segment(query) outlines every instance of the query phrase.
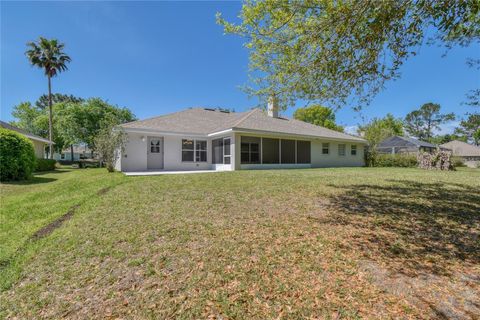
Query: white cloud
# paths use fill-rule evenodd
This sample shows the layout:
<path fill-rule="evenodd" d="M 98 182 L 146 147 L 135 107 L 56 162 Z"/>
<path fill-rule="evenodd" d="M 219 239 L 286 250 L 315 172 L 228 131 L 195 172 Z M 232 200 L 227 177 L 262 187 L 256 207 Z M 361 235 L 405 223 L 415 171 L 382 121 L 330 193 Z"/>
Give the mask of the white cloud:
<path fill-rule="evenodd" d="M 352 125 L 350 126 L 345 126 L 344 128 L 344 132 L 348 134 L 357 135 L 358 125 Z"/>

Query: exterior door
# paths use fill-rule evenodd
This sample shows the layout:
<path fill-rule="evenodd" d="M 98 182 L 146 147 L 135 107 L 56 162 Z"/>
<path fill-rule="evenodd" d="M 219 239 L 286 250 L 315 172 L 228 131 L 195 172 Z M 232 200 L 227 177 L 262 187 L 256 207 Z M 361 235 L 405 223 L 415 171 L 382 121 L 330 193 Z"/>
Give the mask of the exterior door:
<path fill-rule="evenodd" d="M 163 157 L 164 151 L 163 142 L 163 137 L 150 137 L 149 135 L 147 143 L 147 167 L 149 170 L 156 169 L 163 169 L 164 165 Z"/>

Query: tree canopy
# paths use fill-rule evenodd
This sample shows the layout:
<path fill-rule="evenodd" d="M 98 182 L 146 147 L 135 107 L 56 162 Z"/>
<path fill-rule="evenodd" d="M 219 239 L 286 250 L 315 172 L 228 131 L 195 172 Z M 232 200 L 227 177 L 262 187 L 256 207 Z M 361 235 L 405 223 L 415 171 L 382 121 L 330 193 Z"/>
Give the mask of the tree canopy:
<path fill-rule="evenodd" d="M 241 35 L 246 39 L 245 47 L 250 51 L 250 69 L 253 82 L 247 89 L 250 94 L 257 95 L 263 102 L 274 93 L 284 108 L 299 99 L 327 103 L 333 107 L 341 107 L 349 104 L 358 108 L 367 104 L 383 88 L 386 81 L 400 77 L 399 68 L 410 57 L 416 54 L 427 36 L 427 30 L 431 40 L 449 47 L 456 45 L 466 45 L 480 40 L 480 4 L 478 0 L 440 1 L 429 0 L 407 1 L 358 1 L 302 0 L 289 1 L 263 0 L 263 1 L 245 1 L 239 16 L 241 22 L 237 24 L 226 21 L 221 14 L 217 14 L 217 22 L 223 26 L 225 33 Z"/>
<path fill-rule="evenodd" d="M 53 105 L 54 117 L 54 126 L 53 126 L 55 146 L 56 150 L 62 150 L 66 145 L 83 143 L 94 149 L 95 136 L 106 126 L 110 126 L 112 123 L 119 124 L 136 120 L 135 115 L 127 108 L 112 105 L 99 98 L 84 99 L 76 97 L 73 99 L 67 99 L 62 102 Z M 43 137 L 48 137 L 48 109 L 43 109 L 28 102 L 24 102 L 14 107 L 12 114 L 16 119 L 13 124 L 28 131 Z"/>
<path fill-rule="evenodd" d="M 403 123 L 401 119 L 396 119 L 393 115 L 389 113 L 383 118 L 375 118 L 368 123 L 359 127 L 358 131 L 359 135 L 366 139 L 369 143 L 371 149 L 374 150 L 379 143 L 383 140 L 389 137 L 394 136 L 403 136 L 404 132 Z"/>
<path fill-rule="evenodd" d="M 342 126 L 335 124 L 335 115 L 334 111 L 330 108 L 318 105 L 313 105 L 295 110 L 294 115 L 293 115 L 295 119 L 310 123 L 315 125 L 322 126 L 326 128 L 338 131 L 343 132 L 344 128 Z"/>
<path fill-rule="evenodd" d="M 405 118 L 405 129 L 410 135 L 415 137 L 421 140 L 430 141 L 434 135 L 434 130 L 440 129 L 440 125 L 447 122 L 455 119 L 454 113 L 442 114 L 440 112 L 441 107 L 439 104 L 431 103 L 426 103 L 417 110 L 415 110 L 407 114 Z"/>

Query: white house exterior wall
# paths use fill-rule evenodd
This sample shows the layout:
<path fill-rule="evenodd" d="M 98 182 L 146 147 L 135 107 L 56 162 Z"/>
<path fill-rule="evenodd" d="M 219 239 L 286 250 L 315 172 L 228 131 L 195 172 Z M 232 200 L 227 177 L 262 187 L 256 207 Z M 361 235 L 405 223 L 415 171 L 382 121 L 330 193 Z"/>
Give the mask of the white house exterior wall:
<path fill-rule="evenodd" d="M 45 147 L 45 143 L 43 142 L 38 141 L 31 139 L 32 143 L 33 143 L 34 147 L 35 156 L 40 159 L 45 158 L 45 153 L 44 151 Z"/>
<path fill-rule="evenodd" d="M 218 170 L 232 170 L 233 165 L 224 165 L 212 164 L 212 140 L 220 138 L 231 137 L 231 150 L 233 151 L 235 147 L 234 143 L 234 138 L 229 135 L 224 135 L 216 137 L 197 137 L 185 135 L 169 135 L 150 133 L 136 133 L 130 132 L 126 134 L 128 137 L 124 152 L 115 166 L 117 170 L 125 172 L 138 171 L 144 171 L 148 170 L 147 165 L 147 146 L 148 137 L 163 137 L 164 144 L 163 147 L 164 166 L 163 170 L 170 171 L 205 170 L 217 169 Z M 200 140 L 207 141 L 207 162 L 182 162 L 182 139 Z M 231 161 L 234 164 L 235 158 L 234 152 Z"/>
<path fill-rule="evenodd" d="M 311 159 L 312 167 L 353 167 L 364 166 L 364 150 L 365 144 L 360 143 L 342 142 L 326 140 L 313 140 L 311 146 Z M 346 146 L 345 152 L 345 156 L 338 156 L 338 144 L 345 144 Z M 329 154 L 322 154 L 322 143 L 329 143 Z M 351 155 L 351 146 L 356 144 L 357 148 L 357 154 L 354 156 Z"/>

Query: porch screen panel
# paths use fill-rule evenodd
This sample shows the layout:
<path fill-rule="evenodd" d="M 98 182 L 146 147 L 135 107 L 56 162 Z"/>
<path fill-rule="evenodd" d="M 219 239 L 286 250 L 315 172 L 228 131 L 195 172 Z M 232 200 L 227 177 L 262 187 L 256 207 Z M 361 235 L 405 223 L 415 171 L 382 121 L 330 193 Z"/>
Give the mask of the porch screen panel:
<path fill-rule="evenodd" d="M 212 162 L 215 164 L 222 164 L 223 162 L 223 139 L 214 139 L 216 140 L 212 140 Z"/>
<path fill-rule="evenodd" d="M 260 164 L 260 147 L 261 139 L 257 137 L 251 137 L 241 136 L 241 164 Z"/>
<path fill-rule="evenodd" d="M 311 162 L 311 145 L 310 141 L 304 141 L 298 140 L 297 143 L 297 163 L 302 164 L 310 164 Z"/>
<path fill-rule="evenodd" d="M 263 138 L 262 141 L 262 159 L 264 164 L 278 164 L 279 162 L 279 139 Z"/>
<path fill-rule="evenodd" d="M 281 163 L 284 164 L 295 164 L 295 156 L 296 158 L 295 151 L 295 140 L 288 140 L 282 139 L 281 142 Z"/>

